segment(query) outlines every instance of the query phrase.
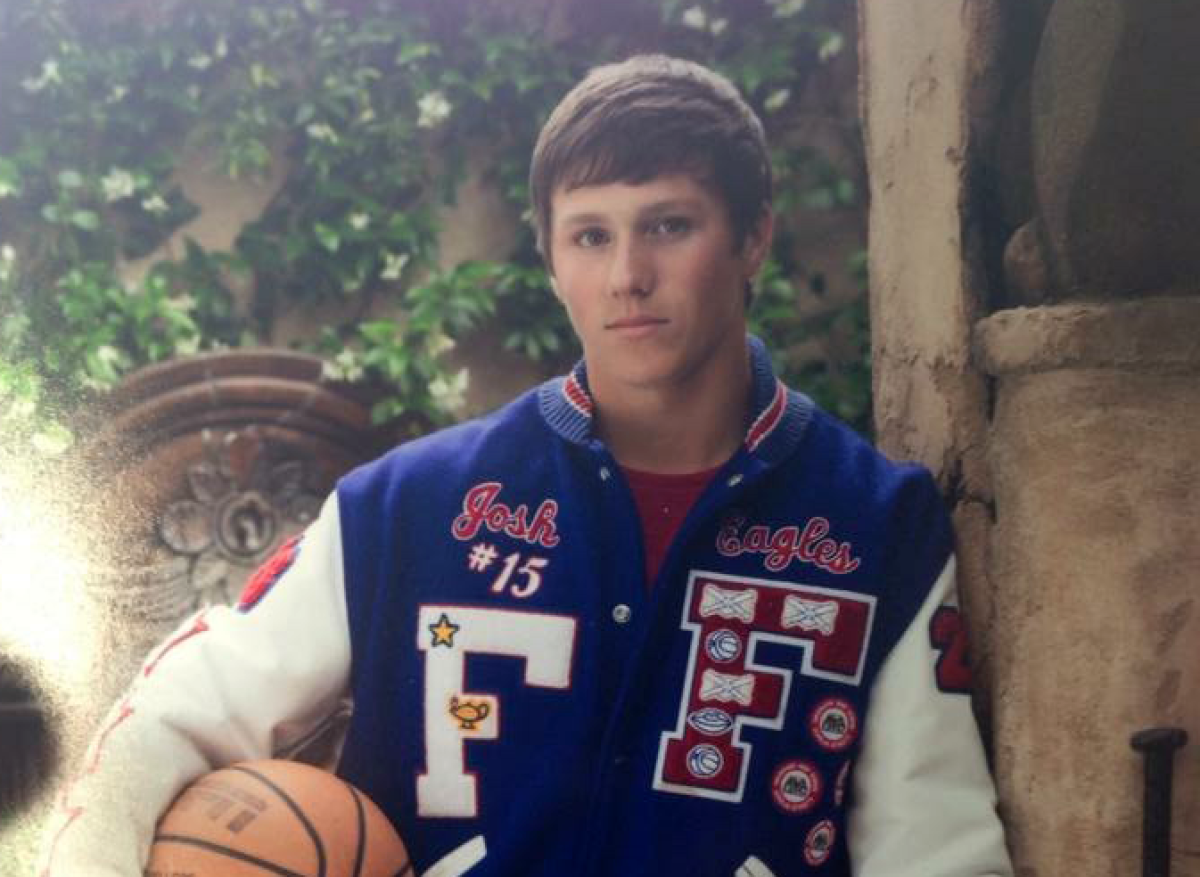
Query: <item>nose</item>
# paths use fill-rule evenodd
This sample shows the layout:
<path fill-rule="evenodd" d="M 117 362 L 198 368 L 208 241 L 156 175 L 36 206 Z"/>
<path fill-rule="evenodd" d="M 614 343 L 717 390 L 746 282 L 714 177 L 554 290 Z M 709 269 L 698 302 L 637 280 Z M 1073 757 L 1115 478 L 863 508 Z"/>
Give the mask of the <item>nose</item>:
<path fill-rule="evenodd" d="M 613 253 L 609 268 L 609 294 L 615 297 L 627 297 L 644 298 L 652 293 L 654 285 L 654 269 L 652 257 L 647 244 L 635 235 L 626 238 L 613 247 Z"/>

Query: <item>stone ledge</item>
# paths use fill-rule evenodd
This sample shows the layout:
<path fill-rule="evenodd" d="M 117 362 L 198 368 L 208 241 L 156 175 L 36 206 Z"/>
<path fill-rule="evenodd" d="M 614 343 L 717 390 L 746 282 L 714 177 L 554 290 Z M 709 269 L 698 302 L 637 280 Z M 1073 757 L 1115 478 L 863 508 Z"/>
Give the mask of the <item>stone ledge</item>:
<path fill-rule="evenodd" d="M 998 312 L 977 322 L 973 332 L 973 353 L 976 364 L 992 377 L 1055 370 L 1095 368 L 1140 371 L 1200 372 L 1200 296 L 1152 298 L 1118 303 L 1087 303 L 1015 308 Z"/>

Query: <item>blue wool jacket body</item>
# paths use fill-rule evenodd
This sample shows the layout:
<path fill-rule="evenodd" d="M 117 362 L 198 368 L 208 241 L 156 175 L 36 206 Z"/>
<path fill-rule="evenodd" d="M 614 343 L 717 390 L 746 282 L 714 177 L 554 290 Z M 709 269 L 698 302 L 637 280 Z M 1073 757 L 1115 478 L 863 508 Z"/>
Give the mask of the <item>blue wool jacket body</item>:
<path fill-rule="evenodd" d="M 337 487 L 351 644 L 351 692 L 356 705 L 338 771 L 376 801 L 401 830 L 420 873 L 464 844 L 487 850 L 471 875 L 849 875 L 846 820 L 857 753 L 871 726 L 869 695 L 880 668 L 916 616 L 951 557 L 952 537 L 936 488 L 925 469 L 890 463 L 855 434 L 775 379 L 762 346 L 752 339 L 753 407 L 744 442 L 691 509 L 651 586 L 645 582 L 639 517 L 621 468 L 595 434 L 585 368 L 536 388 L 488 417 L 409 443 L 344 478 Z"/>

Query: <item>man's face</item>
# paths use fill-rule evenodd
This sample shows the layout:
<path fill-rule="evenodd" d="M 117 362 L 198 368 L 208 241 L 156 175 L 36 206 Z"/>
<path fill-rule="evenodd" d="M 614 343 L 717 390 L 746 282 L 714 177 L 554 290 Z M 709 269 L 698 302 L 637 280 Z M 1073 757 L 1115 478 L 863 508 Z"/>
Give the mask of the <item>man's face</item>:
<path fill-rule="evenodd" d="M 642 184 L 611 183 L 556 190 L 551 199 L 550 245 L 556 293 L 564 304 L 583 347 L 593 391 L 599 396 L 642 388 L 667 390 L 710 377 L 712 371 L 742 364 L 745 331 L 744 288 L 761 263 L 769 243 L 770 219 L 767 215 L 738 248 L 726 209 L 718 198 L 688 174 L 662 175 Z"/>

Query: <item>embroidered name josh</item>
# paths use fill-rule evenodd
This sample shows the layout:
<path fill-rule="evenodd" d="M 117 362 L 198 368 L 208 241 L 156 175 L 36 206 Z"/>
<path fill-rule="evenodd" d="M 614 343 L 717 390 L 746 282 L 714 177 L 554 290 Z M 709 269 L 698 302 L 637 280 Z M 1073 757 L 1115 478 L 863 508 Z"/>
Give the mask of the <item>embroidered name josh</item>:
<path fill-rule="evenodd" d="M 559 541 L 556 529 L 557 502 L 551 499 L 543 500 L 530 520 L 528 505 L 522 504 L 512 508 L 497 499 L 502 486 L 499 482 L 484 482 L 470 489 L 463 500 L 463 512 L 452 521 L 452 536 L 461 541 L 467 541 L 475 537 L 482 526 L 494 533 L 502 533 L 529 543 L 551 548 L 557 545 Z"/>

